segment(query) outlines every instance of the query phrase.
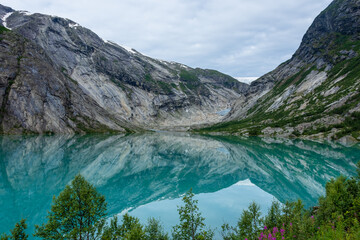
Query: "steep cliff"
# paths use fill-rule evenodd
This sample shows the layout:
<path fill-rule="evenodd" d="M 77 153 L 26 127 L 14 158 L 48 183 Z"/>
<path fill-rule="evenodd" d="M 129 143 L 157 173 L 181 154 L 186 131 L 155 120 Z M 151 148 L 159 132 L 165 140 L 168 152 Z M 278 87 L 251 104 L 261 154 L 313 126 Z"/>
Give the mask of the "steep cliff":
<path fill-rule="evenodd" d="M 223 132 L 235 134 L 256 135 L 300 136 L 307 138 L 322 138 L 337 139 L 347 136 L 345 140 L 355 141 L 356 139 L 360 140 L 360 56 L 360 2 L 356 0 L 335 0 L 316 18 L 306 33 L 299 48 L 291 58 L 271 72 L 263 76 L 256 81 L 252 83 L 246 94 L 242 96 L 237 100 L 224 123 L 202 130 L 206 132 Z"/>
<path fill-rule="evenodd" d="M 213 70 L 196 69 L 177 63 L 153 59 L 141 54 L 135 50 L 124 48 L 110 41 L 105 41 L 89 30 L 70 20 L 58 17 L 40 14 L 33 14 L 23 11 L 17 11 L 0 5 L 1 30 L 0 37 L 1 77 L 0 75 L 1 133 L 24 133 L 28 132 L 41 133 L 101 132 L 116 131 L 132 131 L 142 129 L 168 129 L 185 130 L 194 125 L 216 123 L 224 118 L 222 111 L 227 111 L 233 102 L 247 91 L 248 85 L 239 82 L 231 77 Z"/>

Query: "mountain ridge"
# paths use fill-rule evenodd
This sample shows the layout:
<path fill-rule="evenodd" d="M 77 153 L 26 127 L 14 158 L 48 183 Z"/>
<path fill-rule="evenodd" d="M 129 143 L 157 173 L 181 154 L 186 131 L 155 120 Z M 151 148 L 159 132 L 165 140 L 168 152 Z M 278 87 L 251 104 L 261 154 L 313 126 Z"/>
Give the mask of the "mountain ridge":
<path fill-rule="evenodd" d="M 248 86 L 227 75 L 214 70 L 191 68 L 182 64 L 154 59 L 133 50 L 124 48 L 110 41 L 104 41 L 93 32 L 68 19 L 36 13 L 32 14 L 22 11 L 16 11 L 0 5 L 0 11 L 1 23 L 9 29 L 1 32 L 1 44 L 4 63 L 11 52 L 11 41 L 24 42 L 24 47 L 37 46 L 36 52 L 43 52 L 45 59 L 53 65 L 41 73 L 42 81 L 32 76 L 24 77 L 22 70 L 29 68 L 27 58 L 15 53 L 17 61 L 7 67 L 11 69 L 21 68 L 16 80 L 6 75 L 1 77 L 2 104 L 1 132 L 8 134 L 35 133 L 66 133 L 127 131 L 162 130 L 188 130 L 189 126 L 219 122 L 225 117 L 217 113 L 230 108 L 233 101 L 245 92 Z M 46 79 L 50 79 L 56 75 L 60 90 L 68 93 L 57 96 L 51 84 L 46 85 Z M 32 85 L 26 89 L 28 95 L 23 95 L 24 89 L 20 88 L 24 85 Z M 20 112 L 17 106 L 23 106 Z M 41 63 L 42 59 L 33 60 Z M 51 123 L 56 118 L 58 123 Z M 40 69 L 32 69 L 35 73 Z M 28 109 L 36 109 L 35 112 Z"/>
<path fill-rule="evenodd" d="M 19 11 L 0 5 L 0 59 L 5 63 L 0 78 L 0 132 L 6 134 L 43 133 L 130 132 L 156 130 L 185 131 L 193 130 L 200 133 L 292 137 L 312 139 L 339 139 L 346 144 L 360 141 L 360 2 L 353 0 L 335 0 L 318 15 L 305 34 L 299 47 L 290 59 L 248 85 L 215 70 L 192 68 L 183 64 L 155 59 L 144 55 L 133 49 L 127 48 L 110 41 L 105 41 L 91 31 L 70 20 L 55 16 Z"/>
<path fill-rule="evenodd" d="M 247 93 L 238 99 L 224 122 L 199 131 L 206 133 L 292 137 L 300 137 L 314 139 L 318 138 L 331 140 L 340 139 L 345 142 L 355 142 L 360 140 L 359 114 L 360 110 L 359 88 L 360 80 L 360 61 L 359 57 L 360 51 L 360 2 L 355 0 L 335 0 L 323 11 L 318 15 L 304 36 L 299 48 L 289 60 L 281 64 L 274 70 L 252 82 Z"/>

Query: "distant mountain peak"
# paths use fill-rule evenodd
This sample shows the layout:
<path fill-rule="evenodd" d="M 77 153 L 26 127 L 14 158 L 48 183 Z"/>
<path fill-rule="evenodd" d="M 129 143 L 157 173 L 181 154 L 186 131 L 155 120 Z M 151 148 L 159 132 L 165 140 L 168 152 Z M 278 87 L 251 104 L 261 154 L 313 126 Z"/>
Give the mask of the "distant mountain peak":
<path fill-rule="evenodd" d="M 0 22 L 4 27 L 8 28 L 6 23 L 7 19 L 15 10 L 12 9 L 12 8 L 4 6 L 0 4 Z"/>
<path fill-rule="evenodd" d="M 7 13 L 10 12 L 14 12 L 15 10 L 9 7 L 5 6 L 1 4 L 0 5 L 0 16 L 2 16 Z"/>

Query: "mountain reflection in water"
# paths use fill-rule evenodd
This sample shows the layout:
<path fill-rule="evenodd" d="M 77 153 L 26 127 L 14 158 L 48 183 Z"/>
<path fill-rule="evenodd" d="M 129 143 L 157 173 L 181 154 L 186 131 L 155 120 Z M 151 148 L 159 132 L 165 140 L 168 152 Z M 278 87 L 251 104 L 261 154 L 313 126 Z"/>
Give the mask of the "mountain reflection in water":
<path fill-rule="evenodd" d="M 176 215 L 176 205 L 181 204 L 180 197 L 191 187 L 199 200 L 200 208 L 210 224 L 217 224 L 216 217 L 220 221 L 235 222 L 249 202 L 253 200 L 260 202 L 265 210 L 274 198 L 280 201 L 302 199 L 307 206 L 317 204 L 317 198 L 323 194 L 326 181 L 341 174 L 348 176 L 356 175 L 355 163 L 359 160 L 360 152 L 359 148 L 297 140 L 225 137 L 208 137 L 186 134 L 159 133 L 129 135 L 41 136 L 0 136 L 0 232 L 8 232 L 20 218 L 27 218 L 29 227 L 32 232 L 34 224 L 40 224 L 45 221 L 45 216 L 51 205 L 52 196 L 59 194 L 75 175 L 80 173 L 104 194 L 108 203 L 108 215 L 112 216 L 129 210 L 143 220 L 152 214 L 161 216 L 161 212 L 168 206 Z"/>

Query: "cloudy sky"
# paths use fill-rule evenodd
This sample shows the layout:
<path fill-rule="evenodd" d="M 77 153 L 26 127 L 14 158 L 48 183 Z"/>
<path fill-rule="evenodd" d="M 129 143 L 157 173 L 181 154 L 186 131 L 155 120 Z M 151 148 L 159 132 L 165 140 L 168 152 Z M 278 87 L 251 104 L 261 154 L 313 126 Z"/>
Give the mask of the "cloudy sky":
<path fill-rule="evenodd" d="M 215 69 L 235 77 L 258 77 L 273 69 L 282 62 L 290 58 L 300 44 L 302 37 L 316 16 L 330 4 L 331 0 L 187 0 L 105 0 L 99 1 L 81 0 L 1 0 L 1 4 L 9 6 L 17 10 L 25 10 L 55 15 L 71 19 L 83 26 L 89 28 L 104 39 L 113 41 L 119 44 L 131 47 L 142 53 L 155 58 L 183 63 L 192 67 L 197 67 Z"/>

